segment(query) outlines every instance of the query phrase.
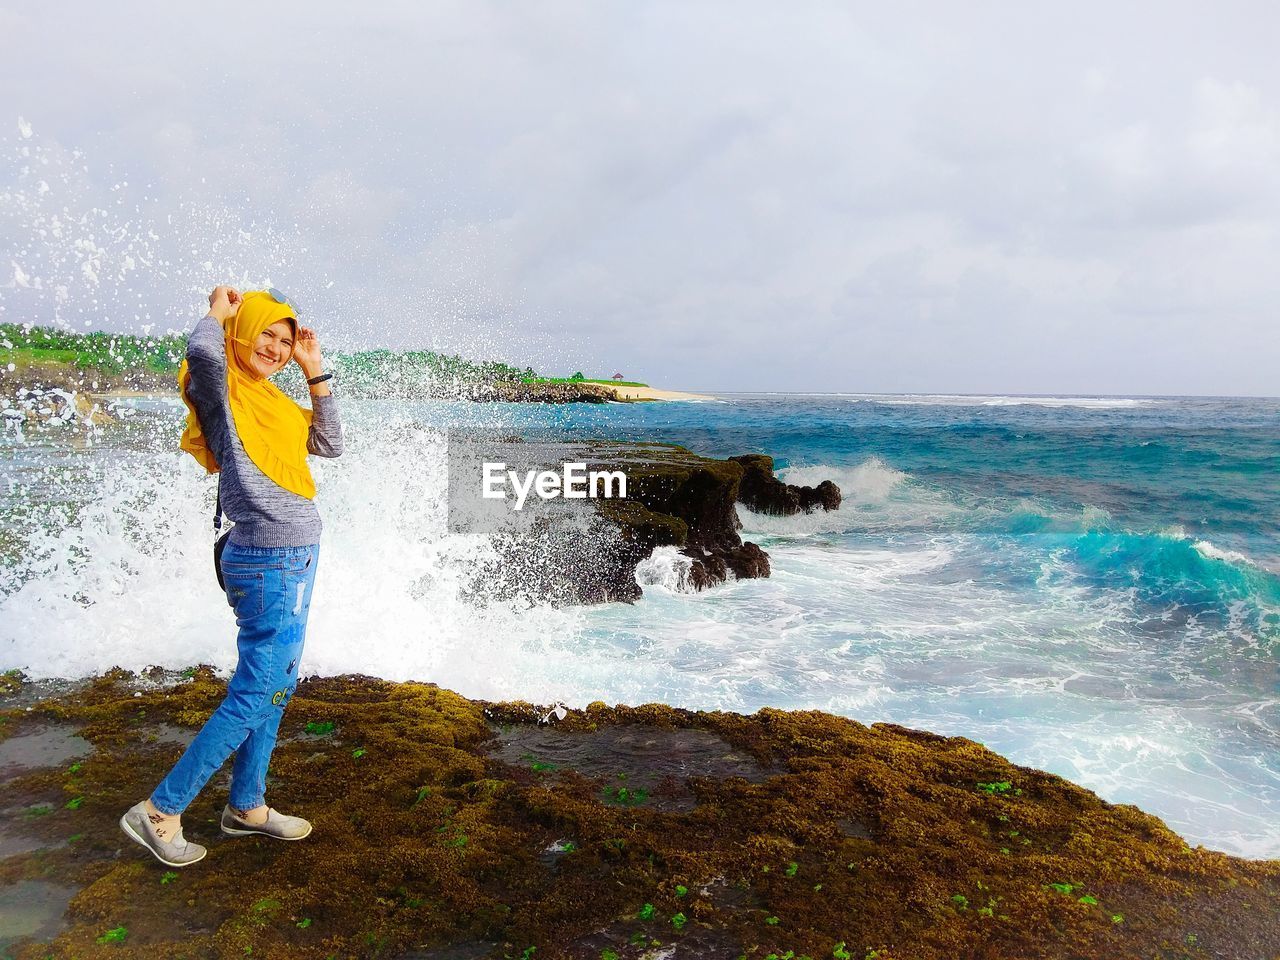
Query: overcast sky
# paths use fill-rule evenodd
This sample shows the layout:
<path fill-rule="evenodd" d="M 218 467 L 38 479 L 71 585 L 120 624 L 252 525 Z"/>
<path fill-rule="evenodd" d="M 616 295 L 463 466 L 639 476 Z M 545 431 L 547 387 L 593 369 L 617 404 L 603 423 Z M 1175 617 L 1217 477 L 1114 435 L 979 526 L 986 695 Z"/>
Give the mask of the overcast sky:
<path fill-rule="evenodd" d="M 1223 4 L 746 3 L 742 2 L 242 4 L 40 3 L 0 3 L 0 82 L 9 119 L 0 118 L 0 304 L 4 318 L 128 329 L 186 327 L 199 316 L 198 291 L 220 280 L 275 284 L 298 298 L 330 345 L 433 346 L 526 363 L 553 373 L 624 374 L 681 389 L 1158 394 L 1280 394 L 1280 256 L 1280 9 L 1270 2 Z"/>

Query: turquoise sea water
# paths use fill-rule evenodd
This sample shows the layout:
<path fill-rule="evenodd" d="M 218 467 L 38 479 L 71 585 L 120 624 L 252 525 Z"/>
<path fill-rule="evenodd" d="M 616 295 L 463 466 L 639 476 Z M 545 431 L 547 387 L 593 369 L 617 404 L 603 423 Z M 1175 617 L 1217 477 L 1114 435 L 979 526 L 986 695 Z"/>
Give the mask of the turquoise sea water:
<path fill-rule="evenodd" d="M 1280 402 L 1272 400 L 1145 398 L 888 397 L 739 395 L 718 403 L 563 408 L 555 412 L 568 432 L 669 438 L 707 455 L 768 452 L 792 483 L 835 478 L 848 498 L 838 515 L 791 518 L 744 516 L 744 534 L 771 553 L 774 576 L 694 597 L 655 589 L 636 607 L 608 607 L 589 620 L 589 637 L 660 665 L 656 698 L 749 711 L 763 705 L 827 709 L 868 722 L 884 719 L 979 740 L 1014 759 L 1085 782 L 1108 799 L 1157 812 L 1188 837 L 1253 856 L 1280 856 Z"/>
<path fill-rule="evenodd" d="M 360 672 L 434 681 L 468 695 L 566 703 L 659 701 L 701 709 L 821 708 L 867 722 L 890 721 L 979 740 L 1016 762 L 1065 775 L 1114 802 L 1136 803 L 1193 841 L 1248 856 L 1280 857 L 1280 400 L 742 395 L 715 402 L 588 406 L 347 403 L 349 454 L 317 468 L 326 531 L 305 666 L 308 673 Z M 671 440 L 708 456 L 769 452 L 792 483 L 835 479 L 847 498 L 840 512 L 774 519 L 742 511 L 743 534 L 770 552 L 774 575 L 694 594 L 680 590 L 679 559 L 660 554 L 645 566 L 642 601 L 583 609 L 475 609 L 459 597 L 454 576 L 482 546 L 442 532 L 440 427 L 463 421 L 519 430 L 551 424 L 568 436 Z M 161 407 L 148 431 L 118 431 L 84 447 L 56 438 L 6 435 L 0 466 L 9 536 L 0 586 L 0 667 L 20 666 L 37 676 L 79 676 L 109 667 L 206 661 L 229 670 L 235 654 L 206 555 L 211 486 L 170 448 L 175 415 Z"/>

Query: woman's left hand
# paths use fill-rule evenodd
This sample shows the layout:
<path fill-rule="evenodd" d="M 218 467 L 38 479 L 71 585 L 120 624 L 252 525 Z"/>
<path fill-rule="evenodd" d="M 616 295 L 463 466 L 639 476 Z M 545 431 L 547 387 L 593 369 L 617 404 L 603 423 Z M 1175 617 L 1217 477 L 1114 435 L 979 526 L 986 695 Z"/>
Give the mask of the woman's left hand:
<path fill-rule="evenodd" d="M 299 324 L 297 340 L 295 344 L 293 356 L 308 379 L 319 375 L 322 371 L 321 352 L 320 343 L 313 329 Z"/>

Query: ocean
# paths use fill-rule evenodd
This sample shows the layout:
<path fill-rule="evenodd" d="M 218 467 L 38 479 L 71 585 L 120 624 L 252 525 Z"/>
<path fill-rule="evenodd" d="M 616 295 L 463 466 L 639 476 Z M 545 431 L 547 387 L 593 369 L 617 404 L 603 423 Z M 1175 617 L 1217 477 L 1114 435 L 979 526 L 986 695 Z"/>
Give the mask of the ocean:
<path fill-rule="evenodd" d="M 1015 762 L 1065 776 L 1112 802 L 1136 804 L 1194 843 L 1248 857 L 1280 857 L 1280 402 L 1273 399 L 726 394 L 716 401 L 566 406 L 342 400 L 348 451 L 338 461 L 313 461 L 325 531 L 302 675 L 361 673 L 389 679 L 431 681 L 470 697 L 566 704 L 662 702 L 701 710 L 821 709 L 869 724 L 884 721 L 974 739 Z M 4 429 L 0 449 L 0 669 L 21 668 L 34 678 L 80 678 L 118 666 L 133 670 L 210 663 L 228 675 L 235 662 L 234 621 L 209 569 L 214 482 L 176 448 L 181 408 L 173 400 L 118 401 L 119 425 L 87 433 L 83 427 Z M 466 570 L 489 550 L 482 536 L 447 533 L 445 429 L 459 425 L 680 443 L 703 456 L 768 453 L 789 483 L 837 482 L 846 498 L 839 512 L 770 518 L 739 508 L 744 536 L 769 551 L 773 575 L 693 593 L 681 589 L 680 557 L 660 549 L 639 571 L 646 595 L 635 605 L 559 608 L 524 600 L 479 605 L 459 590 Z"/>

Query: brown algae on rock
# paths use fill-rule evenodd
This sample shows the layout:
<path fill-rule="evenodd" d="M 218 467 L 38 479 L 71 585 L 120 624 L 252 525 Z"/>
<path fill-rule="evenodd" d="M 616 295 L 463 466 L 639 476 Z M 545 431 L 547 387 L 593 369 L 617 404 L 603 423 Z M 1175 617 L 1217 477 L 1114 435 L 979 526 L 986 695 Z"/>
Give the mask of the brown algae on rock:
<path fill-rule="evenodd" d="M 315 832 L 301 844 L 221 835 L 216 824 L 226 793 L 212 782 L 184 815 L 185 833 L 211 850 L 204 862 L 170 871 L 118 831 L 119 815 L 153 788 L 182 751 L 172 737 L 147 738 L 166 725 L 194 731 L 220 702 L 226 684 L 205 666 L 180 685 L 155 686 L 117 669 L 62 697 L 4 713 L 9 738 L 57 723 L 76 727 L 94 751 L 84 759 L 22 773 L 6 786 L 6 806 L 33 813 L 22 823 L 46 845 L 0 859 L 0 891 L 36 881 L 74 889 L 59 932 L 16 943 L 7 951 L 20 960 L 53 957 L 282 958 L 447 956 L 524 958 L 682 956 L 854 958 L 1055 957 L 1267 957 L 1280 953 L 1280 861 L 1249 861 L 1187 845 L 1156 819 L 1130 806 L 1110 804 L 1060 778 L 1010 763 L 976 743 L 885 724 L 866 725 L 820 712 L 764 709 L 753 715 L 596 703 L 541 727 L 546 707 L 469 700 L 433 685 L 348 676 L 302 680 L 285 716 L 268 783 L 268 803 L 312 820 Z"/>

